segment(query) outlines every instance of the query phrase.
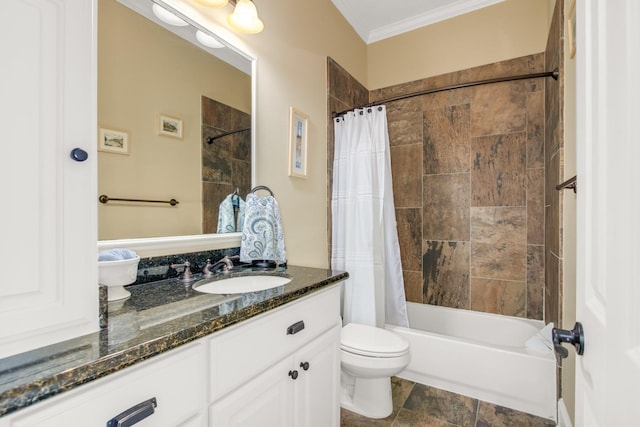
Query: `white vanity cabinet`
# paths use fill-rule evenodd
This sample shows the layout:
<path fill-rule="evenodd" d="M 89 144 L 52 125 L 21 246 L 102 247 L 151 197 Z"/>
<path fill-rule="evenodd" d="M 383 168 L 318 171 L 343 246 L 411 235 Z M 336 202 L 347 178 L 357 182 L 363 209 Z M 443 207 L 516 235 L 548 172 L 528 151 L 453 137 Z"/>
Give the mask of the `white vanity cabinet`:
<path fill-rule="evenodd" d="M 340 355 L 339 348 L 341 325 L 339 314 L 339 287 L 334 287 L 270 314 L 259 317 L 237 329 L 215 338 L 211 342 L 212 367 L 210 381 L 210 388 L 209 427 L 241 426 L 246 427 L 305 427 L 309 426 L 328 427 L 339 425 L 339 389 Z"/>
<path fill-rule="evenodd" d="M 96 63 L 95 0 L 2 0 L 4 23 L 0 27 L 0 50 L 3 60 L 0 73 L 0 113 L 3 128 L 0 156 L 3 160 L 0 175 L 4 200 L 0 225 L 0 258 L 5 266 L 0 287 L 0 358 L 87 333 L 98 329 L 98 312 L 96 249 L 97 232 L 96 187 L 97 177 L 96 126 Z"/>
<path fill-rule="evenodd" d="M 153 414 L 136 423 L 134 427 L 229 427 L 233 426 L 252 427 L 330 427 L 339 425 L 340 342 L 341 322 L 339 315 L 339 285 L 333 285 L 292 302 L 150 359 L 0 418 L 0 427 L 29 427 L 106 426 L 107 421 L 137 405 L 155 398 L 157 405 Z"/>
<path fill-rule="evenodd" d="M 17 412 L 5 418 L 0 418 L 0 427 L 105 427 L 108 421 L 131 408 L 154 398 L 157 405 L 152 413 L 134 425 L 137 427 L 205 427 L 207 424 L 205 379 L 202 372 L 206 372 L 206 346 L 200 341 L 188 345 L 121 371 L 46 400 L 41 403 Z"/>
<path fill-rule="evenodd" d="M 210 406 L 209 415 L 209 427 L 329 427 L 339 425 L 339 404 L 338 400 L 339 370 L 339 354 L 340 324 L 336 325 L 293 355 L 278 362 L 242 386 Z"/>

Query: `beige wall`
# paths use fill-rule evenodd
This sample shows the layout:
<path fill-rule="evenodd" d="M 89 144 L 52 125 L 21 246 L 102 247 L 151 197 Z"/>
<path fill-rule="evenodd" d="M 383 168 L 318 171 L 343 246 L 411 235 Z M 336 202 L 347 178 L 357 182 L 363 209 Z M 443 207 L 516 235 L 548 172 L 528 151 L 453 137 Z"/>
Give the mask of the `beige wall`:
<path fill-rule="evenodd" d="M 327 267 L 327 209 L 326 205 L 327 95 L 326 56 L 332 56 L 360 80 L 366 81 L 366 46 L 342 17 L 329 0 L 307 2 L 299 4 L 284 0 L 256 1 L 259 14 L 265 25 L 264 31 L 256 35 L 245 35 L 236 33 L 222 34 L 258 57 L 257 71 L 256 146 L 257 171 L 256 184 L 270 186 L 279 202 L 285 235 L 288 260 L 293 264 L 320 267 Z M 292 105 L 309 116 L 308 151 L 308 175 L 306 179 L 288 177 L 289 109 Z M 221 9 L 207 9 L 196 4 L 194 0 L 183 1 L 207 16 L 211 24 L 226 28 L 226 14 L 232 11 L 231 5 Z"/>
<path fill-rule="evenodd" d="M 99 192 L 110 197 L 167 200 L 173 197 L 180 202 L 178 206 L 138 204 L 99 204 L 99 239 L 105 239 L 200 234 L 202 229 L 201 182 L 201 94 L 248 113 L 251 112 L 251 82 L 250 77 L 112 0 L 99 0 L 98 126 L 128 132 L 130 140 L 130 154 L 126 155 L 99 152 Z M 178 117 L 183 120 L 184 135 L 182 140 L 158 135 L 158 112 Z"/>
<path fill-rule="evenodd" d="M 550 21 L 549 1 L 531 0 L 508 0 L 504 2 L 369 45 L 367 49 L 369 78 L 365 85 L 371 90 L 416 80 L 537 53 L 544 51 Z"/>

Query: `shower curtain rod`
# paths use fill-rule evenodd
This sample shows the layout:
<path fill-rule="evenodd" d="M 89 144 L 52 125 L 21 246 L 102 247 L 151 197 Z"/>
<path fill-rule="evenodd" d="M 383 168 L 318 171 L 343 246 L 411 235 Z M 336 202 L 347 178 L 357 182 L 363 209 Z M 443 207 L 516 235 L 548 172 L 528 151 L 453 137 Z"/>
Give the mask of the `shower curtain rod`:
<path fill-rule="evenodd" d="M 228 132 L 223 133 L 215 136 L 209 136 L 206 140 L 207 144 L 212 144 L 215 140 L 234 134 L 252 130 L 250 129 L 252 128 L 243 128 L 245 129 L 240 129 Z"/>
<path fill-rule="evenodd" d="M 365 108 L 406 99 L 438 92 L 463 88 L 487 84 L 536 78 L 547 77 L 551 77 L 557 81 L 559 74 L 558 68 L 554 70 L 549 72 L 536 73 L 507 77 L 503 77 L 464 83 L 420 91 L 394 97 L 383 99 L 359 106 L 336 113 L 337 112 L 332 112 L 332 119 L 343 115 L 355 109 Z"/>

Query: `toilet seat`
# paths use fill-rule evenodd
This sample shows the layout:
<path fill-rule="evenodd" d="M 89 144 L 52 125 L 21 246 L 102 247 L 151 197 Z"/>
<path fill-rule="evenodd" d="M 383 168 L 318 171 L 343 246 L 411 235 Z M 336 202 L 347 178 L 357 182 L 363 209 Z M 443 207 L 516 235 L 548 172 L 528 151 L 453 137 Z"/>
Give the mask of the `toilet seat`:
<path fill-rule="evenodd" d="M 384 329 L 371 326 L 353 323 L 349 323 L 342 328 L 341 337 L 341 349 L 347 352 L 359 355 L 372 357 L 385 358 L 399 357 L 407 354 L 409 350 L 409 343 L 403 338 L 398 335 Z"/>

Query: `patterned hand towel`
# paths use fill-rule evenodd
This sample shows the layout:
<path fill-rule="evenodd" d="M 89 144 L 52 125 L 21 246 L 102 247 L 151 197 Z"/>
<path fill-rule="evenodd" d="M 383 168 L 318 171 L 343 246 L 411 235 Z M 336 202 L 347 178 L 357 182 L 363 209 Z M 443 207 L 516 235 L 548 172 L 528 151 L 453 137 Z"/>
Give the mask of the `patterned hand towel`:
<path fill-rule="evenodd" d="M 243 262 L 249 262 L 253 260 L 275 260 L 279 263 L 286 263 L 286 255 L 283 230 L 277 200 L 272 196 L 261 197 L 253 193 L 249 193 L 246 198 L 245 217 L 240 252 L 240 260 Z"/>
<path fill-rule="evenodd" d="M 227 233 L 239 231 L 242 231 L 244 222 L 245 210 L 245 202 L 236 194 L 230 194 L 223 200 L 219 206 L 219 213 L 217 229 L 217 233 Z M 234 210 L 234 204 L 237 208 L 237 227 L 236 224 L 236 218 Z"/>

